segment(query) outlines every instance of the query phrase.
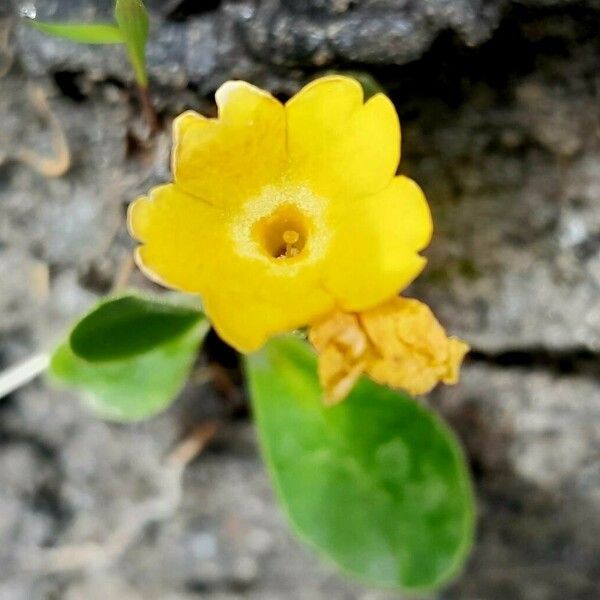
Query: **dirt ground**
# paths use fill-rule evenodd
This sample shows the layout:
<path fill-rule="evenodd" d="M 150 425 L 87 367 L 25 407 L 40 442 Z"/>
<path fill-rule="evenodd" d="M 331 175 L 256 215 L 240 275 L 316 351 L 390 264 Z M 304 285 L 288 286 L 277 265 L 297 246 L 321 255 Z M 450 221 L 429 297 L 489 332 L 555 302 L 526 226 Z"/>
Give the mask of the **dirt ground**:
<path fill-rule="evenodd" d="M 0 368 L 53 346 L 74 319 L 127 274 L 132 246 L 124 225 L 125 206 L 138 194 L 168 178 L 169 121 L 187 106 L 211 113 L 215 88 L 228 78 L 246 78 L 284 98 L 321 70 L 366 70 L 378 79 L 396 103 L 403 126 L 402 170 L 421 183 L 431 204 L 436 228 L 427 270 L 410 292 L 428 301 L 449 331 L 473 346 L 460 386 L 436 390 L 426 401 L 454 426 L 467 450 L 478 494 L 479 523 L 476 547 L 464 575 L 435 598 L 454 600 L 594 600 L 600 597 L 600 43 L 600 6 L 597 2 L 541 1 L 282 0 L 205 2 L 201 10 L 188 1 L 150 2 L 153 30 L 149 51 L 150 73 L 164 131 L 148 143 L 120 48 L 80 47 L 45 37 L 19 22 L 19 11 L 36 9 L 41 18 L 92 20 L 107 17 L 112 1 L 58 0 L 37 3 L 0 0 Z M 350 583 L 293 539 L 278 510 L 260 457 L 234 356 L 212 338 L 185 392 L 168 412 L 140 425 L 114 425 L 95 420 L 72 395 L 53 389 L 42 377 L 0 403 L 0 600 L 186 600 L 194 598 L 277 600 L 385 600 L 401 596 Z M 215 418 L 221 423 L 213 443 L 184 469 L 167 460 L 173 449 L 202 423 Z M 226 391 L 206 365 L 217 361 L 239 384 Z M 134 270 L 129 284 L 156 290 Z M 64 166 L 66 147 L 71 158 L 65 174 L 55 176 Z"/>

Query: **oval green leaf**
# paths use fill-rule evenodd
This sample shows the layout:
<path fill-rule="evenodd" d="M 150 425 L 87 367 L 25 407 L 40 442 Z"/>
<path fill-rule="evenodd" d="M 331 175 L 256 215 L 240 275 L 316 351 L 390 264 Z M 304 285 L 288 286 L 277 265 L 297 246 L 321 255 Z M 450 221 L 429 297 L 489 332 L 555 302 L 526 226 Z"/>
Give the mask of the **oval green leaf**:
<path fill-rule="evenodd" d="M 91 363 L 76 356 L 68 343 L 61 344 L 53 354 L 50 366 L 50 376 L 62 385 L 80 390 L 87 405 L 98 416 L 108 420 L 129 422 L 148 418 L 168 408 L 184 385 L 197 355 L 198 349 L 208 329 L 208 322 L 203 320 L 181 335 L 148 352 L 127 359 L 100 363 Z"/>
<path fill-rule="evenodd" d="M 80 358 L 92 362 L 117 360 L 133 356 L 147 351 L 177 337 L 197 323 L 204 317 L 199 310 L 188 307 L 131 295 L 127 295 L 102 302 L 75 325 L 70 335 L 69 342 L 73 353 Z"/>
<path fill-rule="evenodd" d="M 294 528 L 300 536 L 350 574 L 366 582 L 414 591 L 436 588 L 446 582 L 460 570 L 471 548 L 474 526 L 474 503 L 470 479 L 461 448 L 450 430 L 433 414 L 407 396 L 362 379 L 344 402 L 330 409 L 322 405 L 314 354 L 305 342 L 289 337 L 272 340 L 263 351 L 246 359 L 250 388 L 262 449 L 278 495 Z"/>
<path fill-rule="evenodd" d="M 115 7 L 115 18 L 125 40 L 129 59 L 133 67 L 137 83 L 143 88 L 147 87 L 148 83 L 145 64 L 145 48 L 148 36 L 149 28 L 149 19 L 148 14 L 141 0 L 117 0 Z"/>
<path fill-rule="evenodd" d="M 109 44 L 124 43 L 124 38 L 122 32 L 117 26 L 109 24 L 64 23 L 51 23 L 34 20 L 30 20 L 29 23 L 32 27 L 44 33 L 65 39 L 74 42 L 92 44 Z"/>

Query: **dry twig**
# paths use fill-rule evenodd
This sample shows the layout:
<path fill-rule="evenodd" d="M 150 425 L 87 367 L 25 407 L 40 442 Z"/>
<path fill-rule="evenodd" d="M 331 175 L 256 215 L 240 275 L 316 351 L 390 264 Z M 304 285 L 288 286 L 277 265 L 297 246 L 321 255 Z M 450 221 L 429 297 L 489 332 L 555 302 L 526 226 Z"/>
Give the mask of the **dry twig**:
<path fill-rule="evenodd" d="M 14 158 L 31 167 L 46 177 L 57 177 L 63 175 L 69 168 L 71 163 L 69 147 L 65 133 L 58 119 L 52 111 L 42 88 L 38 87 L 31 88 L 29 95 L 30 100 L 36 112 L 49 123 L 52 131 L 53 138 L 54 156 L 48 157 L 43 156 L 32 150 L 27 148 L 18 148 L 15 154 Z"/>
<path fill-rule="evenodd" d="M 8 73 L 12 66 L 14 61 L 14 53 L 9 44 L 9 39 L 11 27 L 11 22 L 9 19 L 0 20 L 0 78 L 5 76 Z"/>

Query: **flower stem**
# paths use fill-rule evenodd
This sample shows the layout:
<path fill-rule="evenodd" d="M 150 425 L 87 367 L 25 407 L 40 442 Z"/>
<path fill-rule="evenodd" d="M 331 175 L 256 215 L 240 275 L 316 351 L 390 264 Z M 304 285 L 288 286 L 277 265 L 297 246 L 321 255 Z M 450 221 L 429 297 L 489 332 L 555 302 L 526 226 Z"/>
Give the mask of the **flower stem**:
<path fill-rule="evenodd" d="M 159 131 L 159 125 L 158 118 L 151 99 L 150 96 L 148 86 L 137 85 L 139 99 L 140 101 L 142 112 L 150 130 L 150 134 L 153 135 Z"/>
<path fill-rule="evenodd" d="M 24 385 L 46 370 L 50 363 L 50 354 L 37 354 L 7 369 L 0 374 L 0 399 Z"/>

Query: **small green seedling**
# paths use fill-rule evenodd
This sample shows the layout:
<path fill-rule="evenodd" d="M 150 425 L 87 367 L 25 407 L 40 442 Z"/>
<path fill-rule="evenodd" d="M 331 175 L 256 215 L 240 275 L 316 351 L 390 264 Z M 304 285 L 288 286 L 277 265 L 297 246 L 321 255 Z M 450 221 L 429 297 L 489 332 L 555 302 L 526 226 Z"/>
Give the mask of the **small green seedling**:
<path fill-rule="evenodd" d="M 102 45 L 107 44 L 124 44 L 128 57 L 133 69 L 140 96 L 140 100 L 145 117 L 152 132 L 157 131 L 158 125 L 155 111 L 151 103 L 148 90 L 148 78 L 145 57 L 145 51 L 149 30 L 149 17 L 142 0 L 116 0 L 114 15 L 116 23 L 53 23 L 34 20 L 30 21 L 31 26 L 43 33 L 79 43 Z"/>

